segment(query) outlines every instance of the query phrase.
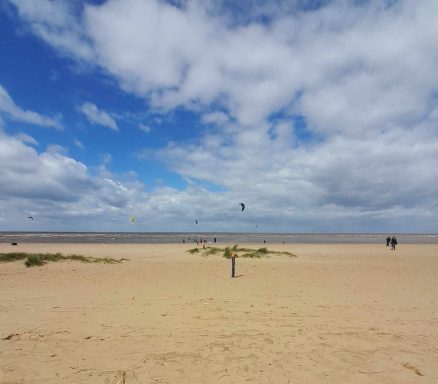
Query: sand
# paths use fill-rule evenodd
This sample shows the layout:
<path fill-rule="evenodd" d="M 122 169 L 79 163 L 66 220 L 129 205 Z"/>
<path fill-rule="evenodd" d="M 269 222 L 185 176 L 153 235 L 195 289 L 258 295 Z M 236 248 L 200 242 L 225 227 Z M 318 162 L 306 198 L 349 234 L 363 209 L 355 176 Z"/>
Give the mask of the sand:
<path fill-rule="evenodd" d="M 298 257 L 274 256 L 264 259 L 238 259 L 236 266 L 237 278 L 230 279 L 231 261 L 219 256 L 202 257 L 185 253 L 193 244 L 154 245 L 74 244 L 0 244 L 0 251 L 57 252 L 102 257 L 129 258 L 125 263 L 108 265 L 65 261 L 27 269 L 21 261 L 0 265 L 0 383 L 265 383 L 438 383 L 438 245 L 400 245 L 395 252 L 380 244 L 313 244 L 267 245 L 269 249 L 292 251 Z M 264 245 L 246 245 L 253 248 Z"/>

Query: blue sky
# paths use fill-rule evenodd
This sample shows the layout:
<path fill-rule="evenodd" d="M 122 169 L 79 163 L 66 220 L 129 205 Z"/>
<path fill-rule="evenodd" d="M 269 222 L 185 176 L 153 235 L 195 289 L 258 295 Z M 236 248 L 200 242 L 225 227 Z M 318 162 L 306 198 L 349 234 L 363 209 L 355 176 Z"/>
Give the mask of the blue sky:
<path fill-rule="evenodd" d="M 0 8 L 0 230 L 129 231 L 391 232 L 436 232 L 438 221 L 438 140 L 438 72 L 438 2 L 430 0 L 371 1 L 246 1 L 238 6 L 229 1 L 194 1 L 122 0 L 90 1 L 6 0 Z M 241 213 L 239 203 L 245 201 L 247 209 Z M 136 223 L 129 221 L 132 215 L 139 217 Z"/>

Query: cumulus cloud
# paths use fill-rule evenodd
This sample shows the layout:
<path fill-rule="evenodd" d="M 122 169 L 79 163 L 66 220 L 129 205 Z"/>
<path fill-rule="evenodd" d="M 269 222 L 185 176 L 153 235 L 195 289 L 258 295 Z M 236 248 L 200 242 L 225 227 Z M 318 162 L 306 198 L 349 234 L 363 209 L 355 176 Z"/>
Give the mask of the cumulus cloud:
<path fill-rule="evenodd" d="M 80 108 L 80 110 L 85 116 L 90 123 L 99 125 L 104 126 L 113 130 L 118 131 L 119 129 L 116 122 L 108 113 L 104 111 L 99 109 L 95 104 L 89 102 L 85 102 Z"/>
<path fill-rule="evenodd" d="M 0 188 L 0 192 L 3 198 L 6 196 L 13 196 L 31 199 L 42 199 L 60 201 L 74 201 L 76 198 L 74 191 L 83 188 L 89 190 L 91 186 L 90 181 L 86 174 L 86 167 L 70 158 L 66 157 L 57 150 L 52 147 L 42 154 L 38 154 L 36 150 L 17 138 L 7 136 L 6 134 L 1 134 L 0 146 L 1 178 L 3 181 Z"/>
<path fill-rule="evenodd" d="M 348 133 L 372 129 L 394 119 L 413 118 L 422 112 L 437 83 L 435 67 L 438 32 L 433 26 L 438 10 L 435 1 L 399 1 L 387 7 L 375 1 L 356 4 L 334 1 L 314 10 L 300 10 L 297 5 L 268 7 L 252 1 L 248 14 L 254 17 L 269 16 L 270 24 L 264 24 L 252 19 L 246 19 L 244 24 L 231 24 L 227 14 L 216 14 L 198 2 L 189 2 L 180 7 L 161 1 L 111 0 L 99 5 L 87 5 L 78 17 L 63 3 L 43 2 L 46 11 L 42 12 L 29 1 L 15 3 L 22 17 L 33 26 L 42 24 L 46 27 L 45 40 L 60 50 L 60 44 L 52 41 L 59 32 L 76 36 L 76 40 L 62 44 L 62 49 L 77 58 L 100 66 L 116 78 L 125 89 L 148 98 L 159 107 L 203 105 L 218 103 L 243 125 L 258 124 L 271 114 L 292 106 L 294 110 L 307 116 L 313 130 L 341 130 Z M 94 53 L 86 55 L 79 52 L 89 49 Z"/>
<path fill-rule="evenodd" d="M 140 130 L 141 130 L 146 133 L 150 133 L 151 131 L 151 129 L 149 125 L 144 124 L 140 123 L 138 126 Z"/>
<path fill-rule="evenodd" d="M 243 199 L 263 218 L 266 228 L 284 228 L 290 230 L 325 230 L 333 228 L 333 220 L 340 230 L 356 229 L 381 230 L 392 224 L 400 229 L 433 230 L 436 221 L 429 214 L 437 214 L 435 171 L 438 159 L 437 142 L 438 36 L 438 3 L 433 0 L 368 1 L 364 2 L 328 1 L 317 7 L 302 7 L 303 2 L 249 2 L 248 9 L 239 13 L 211 2 L 183 2 L 177 6 L 165 1 L 111 0 L 99 5 L 87 5 L 79 12 L 72 12 L 65 4 L 44 1 L 45 14 L 32 6 L 30 1 L 13 1 L 19 13 L 35 33 L 62 53 L 98 67 L 117 80 L 121 88 L 144 98 L 160 112 L 182 106 L 200 114 L 200 121 L 208 127 L 198 139 L 170 144 L 154 153 L 156 158 L 194 184 L 184 191 L 163 188 L 162 194 L 150 200 L 150 208 L 160 210 L 163 218 L 169 218 L 191 206 L 208 205 L 212 209 L 198 212 L 212 222 L 220 215 L 216 208 Z M 116 122 L 93 104 L 88 103 L 81 107 L 90 121 L 116 129 Z M 226 192 L 212 192 L 194 187 L 199 181 L 222 187 Z M 232 207 L 225 217 L 232 219 Z"/>
<path fill-rule="evenodd" d="M 82 231 L 103 230 L 134 230 L 129 218 L 134 214 L 138 217 L 149 219 L 142 222 L 141 230 L 190 230 L 193 226 L 194 214 L 208 222 L 211 214 L 208 205 L 213 201 L 222 204 L 226 199 L 204 189 L 195 187 L 180 191 L 164 186 L 154 190 L 146 191 L 144 185 L 136 180 L 135 173 L 130 172 L 127 178 L 120 177 L 108 171 L 95 173 L 84 164 L 66 155 L 61 148 L 53 146 L 44 151 L 39 152 L 19 138 L 0 132 L 0 177 L 2 181 L 0 185 L 0 220 L 4 226 L 18 230 L 78 230 Z M 199 201 L 208 201 L 207 205 L 203 205 L 187 210 L 188 205 L 194 205 Z M 27 217 L 30 211 L 35 218 L 30 229 Z M 111 158 L 106 156 L 103 161 L 108 162 Z M 219 211 L 219 204 L 213 211 Z"/>
<path fill-rule="evenodd" d="M 36 2 L 32 0 L 9 0 L 15 6 L 21 18 L 27 22 L 32 32 L 45 41 L 56 48 L 65 55 L 71 56 L 89 61 L 93 60 L 94 51 L 76 18 L 75 13 L 74 2 L 62 1 L 40 0 Z"/>
<path fill-rule="evenodd" d="M 45 116 L 33 111 L 23 109 L 16 104 L 5 88 L 0 85 L 0 113 L 4 114 L 9 119 L 35 125 L 43 126 L 58 129 L 62 129 L 62 125 L 59 121 L 59 117 L 54 118 Z"/>
<path fill-rule="evenodd" d="M 222 125 L 229 122 L 229 118 L 224 112 L 218 111 L 217 112 L 205 113 L 202 117 L 201 121 L 205 124 L 209 124 Z"/>
<path fill-rule="evenodd" d="M 51 147 L 40 153 L 18 138 L 0 132 L 0 177 L 2 181 L 0 187 L 2 218 L 8 221 L 20 223 L 20 214 L 24 215 L 28 211 L 33 211 L 38 220 L 50 226 L 52 230 L 56 230 L 57 220 L 69 221 L 69 217 L 77 225 L 76 219 L 80 219 L 83 225 L 87 217 L 103 218 L 111 209 L 118 212 L 127 205 L 133 192 L 126 187 L 112 180 L 93 175 L 85 165 L 64 154 L 59 148 Z"/>
<path fill-rule="evenodd" d="M 25 143 L 32 145 L 37 145 L 38 143 L 33 137 L 25 133 L 18 133 L 18 134 L 14 136 L 19 140 Z"/>
<path fill-rule="evenodd" d="M 438 191 L 433 170 L 438 164 L 438 148 L 435 140 L 429 141 L 419 138 L 413 133 L 408 135 L 392 132 L 376 139 L 359 140 L 339 137 L 320 145 L 292 150 L 288 149 L 281 137 L 271 140 L 266 136 L 266 145 L 260 144 L 256 153 L 250 148 L 239 147 L 239 150 L 228 150 L 225 146 L 214 151 L 207 144 L 171 147 L 159 153 L 159 158 L 172 159 L 169 166 L 188 178 L 198 178 L 225 186 L 231 192 L 232 200 L 245 199 L 249 208 L 248 212 L 256 212 L 254 221 L 262 217 L 265 228 L 273 228 L 283 222 L 284 228 L 330 231 L 330 222 L 343 230 L 365 228 L 371 231 L 385 230 L 388 222 L 402 230 L 413 228 L 432 231 L 431 219 L 423 219 L 437 210 L 436 197 Z M 393 222 L 404 218 L 404 224 Z M 407 217 L 411 217 L 411 224 L 406 224 Z M 251 158 L 251 164 L 247 163 L 246 158 Z"/>
<path fill-rule="evenodd" d="M 188 180 L 188 186 L 181 190 L 163 186 L 149 190 L 132 175 L 126 181 L 107 170 L 95 172 L 54 146 L 40 153 L 19 138 L 1 133 L 0 138 L 0 176 L 3 181 L 0 186 L 0 216 L 3 221 L 17 229 L 24 228 L 29 224 L 25 219 L 28 211 L 38 218 L 32 225 L 45 230 L 75 229 L 80 230 L 131 230 L 129 216 L 148 217 L 141 225 L 142 230 L 164 230 L 193 231 L 193 219 L 200 220 L 203 230 L 254 230 L 256 223 L 259 230 L 328 230 L 335 221 L 337 230 L 363 230 L 364 225 L 377 231 L 386 229 L 389 222 L 396 230 L 403 230 L 414 224 L 419 230 L 430 231 L 438 222 L 437 216 L 429 214 L 437 211 L 436 196 L 438 188 L 432 174 L 438 165 L 438 146 L 432 140 L 428 144 L 412 135 L 408 137 L 384 137 L 379 143 L 340 138 L 319 148 L 285 152 L 285 144 L 279 137 L 257 157 L 252 157 L 254 172 L 247 176 L 248 166 L 236 166 L 248 153 L 224 152 L 218 167 L 216 155 L 210 156 L 203 148 L 188 147 L 186 154 L 174 154 L 175 148 L 169 148 L 168 156 L 180 162 L 172 165 Z M 198 178 L 216 183 L 220 179 L 226 188 L 222 192 L 199 186 Z M 238 204 L 242 200 L 248 206 L 243 217 Z M 352 163 L 346 147 L 353 153 L 362 153 Z M 424 153 L 426 158 L 419 163 L 418 153 Z M 261 177 L 252 178 L 256 172 L 262 173 Z M 387 140 L 393 140 L 394 146 L 388 146 Z M 205 168 L 198 166 L 201 158 Z M 405 169 L 402 176 L 398 173 L 401 168 Z M 332 150 L 338 150 L 341 156 L 335 154 Z M 268 155 L 272 161 L 266 163 Z M 371 153 L 366 149 L 372 147 Z"/>
<path fill-rule="evenodd" d="M 84 145 L 83 144 L 80 140 L 76 139 L 74 140 L 74 144 L 77 148 L 82 149 L 84 149 Z"/>

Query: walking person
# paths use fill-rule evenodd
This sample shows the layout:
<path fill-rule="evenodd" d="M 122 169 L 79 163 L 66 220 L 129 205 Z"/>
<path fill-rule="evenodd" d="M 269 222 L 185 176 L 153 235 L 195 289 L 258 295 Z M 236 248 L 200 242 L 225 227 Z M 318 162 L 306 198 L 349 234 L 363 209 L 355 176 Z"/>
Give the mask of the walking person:
<path fill-rule="evenodd" d="M 391 241 L 391 239 L 389 235 L 386 239 L 386 246 L 389 246 Z"/>
<path fill-rule="evenodd" d="M 391 250 L 395 250 L 396 248 L 396 246 L 398 243 L 395 236 L 394 235 L 391 239 Z"/>

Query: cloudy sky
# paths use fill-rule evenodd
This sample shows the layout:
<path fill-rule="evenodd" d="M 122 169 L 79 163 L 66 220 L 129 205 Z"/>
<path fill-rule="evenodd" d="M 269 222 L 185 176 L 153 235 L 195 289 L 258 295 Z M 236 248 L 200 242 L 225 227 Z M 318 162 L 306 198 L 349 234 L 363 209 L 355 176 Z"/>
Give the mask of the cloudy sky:
<path fill-rule="evenodd" d="M 194 1 L 176 0 L 7 0 L 0 2 L 0 230 L 121 231 L 376 232 L 438 232 L 438 2 L 434 0 L 248 0 L 236 2 L 229 0 Z M 247 204 L 241 213 L 239 202 Z"/>

